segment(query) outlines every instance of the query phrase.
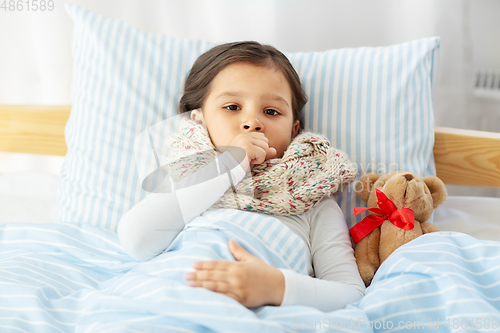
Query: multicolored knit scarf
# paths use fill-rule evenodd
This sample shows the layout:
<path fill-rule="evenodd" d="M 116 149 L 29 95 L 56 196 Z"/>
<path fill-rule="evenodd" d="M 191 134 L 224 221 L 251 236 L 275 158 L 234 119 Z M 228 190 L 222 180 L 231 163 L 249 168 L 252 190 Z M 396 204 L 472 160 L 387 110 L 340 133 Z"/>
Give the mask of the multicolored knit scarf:
<path fill-rule="evenodd" d="M 269 159 L 260 164 L 255 165 L 251 171 L 251 177 L 246 177 L 223 195 L 211 208 L 231 208 L 277 215 L 296 215 L 304 213 L 310 210 L 326 196 L 334 193 L 354 180 L 356 176 L 355 166 L 350 162 L 345 153 L 330 146 L 329 140 L 320 135 L 309 132 L 302 132 L 293 139 L 284 154 L 282 158 Z M 172 135 L 167 138 L 167 143 L 173 150 L 167 161 L 163 161 L 162 165 L 168 165 L 168 172 L 173 181 L 177 182 L 205 166 L 214 160 L 218 153 L 211 141 L 207 130 L 190 119 L 184 119 L 180 133 Z"/>

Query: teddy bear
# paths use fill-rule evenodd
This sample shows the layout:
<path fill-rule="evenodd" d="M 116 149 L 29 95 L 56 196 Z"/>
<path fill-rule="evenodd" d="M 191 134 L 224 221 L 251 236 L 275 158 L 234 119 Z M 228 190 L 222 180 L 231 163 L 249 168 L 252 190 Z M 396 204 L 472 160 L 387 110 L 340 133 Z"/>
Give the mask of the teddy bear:
<path fill-rule="evenodd" d="M 427 222 L 434 210 L 445 201 L 447 194 L 446 185 L 436 176 L 419 177 L 416 173 L 398 171 L 382 175 L 371 173 L 363 175 L 355 185 L 355 193 L 359 198 L 367 203 L 367 208 L 356 207 L 354 214 L 357 215 L 367 210 L 377 215 L 371 214 L 350 229 L 351 235 L 356 246 L 354 252 L 359 272 L 366 286 L 369 286 L 378 268 L 387 257 L 395 250 L 402 245 L 409 242 L 422 234 L 439 231 L 437 227 Z"/>

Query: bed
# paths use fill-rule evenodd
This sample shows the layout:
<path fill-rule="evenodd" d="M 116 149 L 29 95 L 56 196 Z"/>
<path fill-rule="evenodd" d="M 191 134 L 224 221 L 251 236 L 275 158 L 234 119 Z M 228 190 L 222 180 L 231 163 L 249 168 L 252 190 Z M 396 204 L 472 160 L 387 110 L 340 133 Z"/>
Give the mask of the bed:
<path fill-rule="evenodd" d="M 136 330 L 141 331 L 177 331 L 176 325 L 196 331 L 239 330 L 239 326 L 231 328 L 227 322 L 209 329 L 211 325 L 200 320 L 194 324 L 178 318 L 178 314 L 157 303 L 158 299 L 145 311 L 144 303 L 139 307 L 127 308 L 125 317 L 103 318 L 95 313 L 108 313 L 103 310 L 123 309 L 110 296 L 100 297 L 99 310 L 81 309 L 86 315 L 72 322 L 61 314 L 75 314 L 76 304 L 64 308 L 52 307 L 46 304 L 51 298 L 66 298 L 87 305 L 88 290 L 97 290 L 96 285 L 87 285 L 88 279 L 94 280 L 93 274 L 102 277 L 103 271 L 113 272 L 115 278 L 138 265 L 120 249 L 116 234 L 86 224 L 58 225 L 53 223 L 57 218 L 57 192 L 60 179 L 56 176 L 33 171 L 0 175 L 0 195 L 3 209 L 0 216 L 1 244 L 1 272 L 2 304 L 6 299 L 6 293 L 21 284 L 30 285 L 39 302 L 33 305 L 47 318 L 40 320 L 23 313 L 25 309 L 35 316 L 36 311 L 21 307 L 17 308 L 10 306 L 7 310 L 3 304 L 1 327 L 15 331 L 32 331 L 35 326 L 37 332 L 102 331 Z M 407 288 L 394 298 L 394 303 L 375 304 L 376 314 L 361 312 L 352 305 L 346 309 L 326 314 L 310 308 L 298 307 L 289 312 L 259 309 L 252 318 L 240 318 L 234 322 L 247 328 L 242 331 L 295 331 L 301 328 L 314 327 L 319 331 L 335 327 L 340 331 L 392 331 L 390 327 L 396 330 L 401 322 L 402 331 L 412 327 L 423 331 L 439 327 L 443 331 L 465 328 L 469 331 L 483 327 L 497 328 L 499 316 L 498 283 L 486 284 L 484 294 L 475 294 L 466 299 L 468 305 L 480 300 L 491 302 L 492 310 L 474 315 L 469 312 L 428 310 L 424 315 L 414 313 L 417 297 L 407 301 L 408 310 L 396 318 L 390 317 L 399 296 L 407 297 L 419 287 Z M 447 184 L 500 186 L 500 171 L 498 167 L 500 134 L 447 128 L 436 128 L 434 148 L 437 175 Z M 1 151 L 62 155 L 66 154 L 64 128 L 70 112 L 71 106 L 23 106 L 1 105 L 0 109 L 1 139 Z M 492 246 L 483 252 L 482 261 L 493 258 L 497 263 L 500 253 L 500 198 L 462 197 L 451 197 L 435 211 L 434 223 L 452 240 L 464 238 L 464 243 L 450 243 L 454 247 Z M 46 262 L 46 256 L 51 256 L 49 263 L 60 268 L 73 270 L 72 274 L 58 273 L 49 277 L 46 268 L 31 261 Z M 387 293 L 387 281 L 383 281 L 368 290 L 366 299 L 381 297 L 378 293 Z M 420 245 L 414 240 L 383 266 L 391 265 Z M 76 285 L 77 297 L 61 291 L 61 286 L 70 276 Z M 45 277 L 46 281 L 32 277 L 25 281 L 20 276 L 33 274 L 37 270 Z M 470 281 L 474 284 L 482 283 L 483 272 L 474 272 Z M 391 271 L 392 275 L 407 273 L 404 264 L 397 261 L 400 271 Z M 494 282 L 498 280 L 498 265 L 491 267 Z M 210 300 L 200 310 L 190 309 L 207 315 Z M 440 306 L 448 310 L 451 305 L 448 300 Z M 51 292 L 59 291 L 57 296 L 45 291 L 44 283 Z M 471 177 L 471 169 L 482 170 Z M 221 318 L 214 314 L 212 323 Z M 424 309 L 430 305 L 424 300 Z M 130 294 L 131 298 L 143 296 Z M 416 258 L 413 264 L 422 258 Z M 8 245 L 9 250 L 2 250 Z"/>
<path fill-rule="evenodd" d="M 442 231 L 420 237 L 398 249 L 381 266 L 362 300 L 343 309 L 327 312 L 304 306 L 246 308 L 232 299 L 206 290 L 189 288 L 183 277 L 193 261 L 231 258 L 226 245 L 228 237 L 235 237 L 251 253 L 276 266 L 303 271 L 303 261 L 297 237 L 271 219 L 246 215 L 233 210 L 220 210 L 198 219 L 181 233 L 165 252 L 149 261 L 136 261 L 125 254 L 115 233 L 120 215 L 145 196 L 133 164 L 133 139 L 145 126 L 168 116 L 164 111 L 176 102 L 182 77 L 197 54 L 212 46 L 209 42 L 171 38 L 141 31 L 117 20 L 100 16 L 76 5 L 70 5 L 67 10 L 75 22 L 73 105 L 0 105 L 0 151 L 65 156 L 65 162 L 60 177 L 31 171 L 0 175 L 0 195 L 2 199 L 0 219 L 0 328 L 6 331 L 35 332 L 269 332 L 325 331 L 365 332 L 432 331 L 497 331 L 500 324 L 500 222 L 500 198 L 450 196 L 434 213 L 433 221 Z M 305 113 L 307 127 L 325 133 L 335 145 L 348 152 L 362 173 L 396 166 L 423 175 L 435 174 L 449 185 L 500 187 L 500 133 L 433 127 L 431 94 L 438 61 L 439 38 L 427 39 L 395 46 L 287 54 L 298 71 L 310 97 Z M 415 61 L 393 85 L 403 84 L 408 94 L 390 94 L 389 80 L 380 79 L 385 89 L 375 89 L 360 100 L 384 96 L 384 108 L 349 103 L 356 100 L 356 80 L 348 79 L 355 73 L 362 73 L 361 60 L 365 59 L 366 78 L 372 73 L 387 73 L 387 59 L 398 60 L 398 50 L 407 55 L 413 52 Z M 155 61 L 155 47 L 170 65 L 157 70 L 130 68 L 130 58 L 120 56 L 105 38 L 107 26 L 111 32 L 123 34 L 116 47 L 132 45 Z M 359 204 L 351 193 L 343 193 L 338 199 L 350 224 L 356 223 L 351 208 Z M 108 77 L 101 74 L 100 59 L 114 63 Z M 266 237 L 257 233 L 272 225 L 279 237 Z M 333 71 L 337 64 L 352 64 L 353 71 Z M 328 81 L 339 92 L 329 100 Z M 366 119 L 383 119 L 380 129 Z M 405 112 L 395 112 L 396 100 Z M 410 90 L 418 83 L 423 89 Z M 373 55 L 375 66 L 367 60 Z M 328 79 L 321 73 L 332 72 Z M 367 91 L 359 84 L 359 93 Z M 356 110 L 349 118 L 347 110 Z M 156 92 L 166 89 L 164 96 Z"/>

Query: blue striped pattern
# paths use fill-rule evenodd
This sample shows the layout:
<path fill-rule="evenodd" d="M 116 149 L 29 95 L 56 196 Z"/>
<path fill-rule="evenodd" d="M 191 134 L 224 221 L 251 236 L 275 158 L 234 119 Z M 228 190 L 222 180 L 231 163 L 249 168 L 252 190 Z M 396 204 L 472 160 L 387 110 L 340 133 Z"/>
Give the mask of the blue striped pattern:
<path fill-rule="evenodd" d="M 215 45 L 207 42 L 168 37 L 138 30 L 118 20 L 104 17 L 73 4 L 67 4 L 67 9 L 74 22 L 72 109 L 65 131 L 68 152 L 62 168 L 58 201 L 60 209 L 58 221 L 74 223 L 84 222 L 114 231 L 122 215 L 148 194 L 141 187 L 134 159 L 134 139 L 148 127 L 174 115 L 184 80 L 192 64 L 199 55 Z M 386 47 L 345 49 L 316 52 L 287 54 L 302 80 L 309 101 L 304 110 L 306 129 L 324 134 L 336 147 L 345 151 L 358 168 L 358 175 L 373 171 L 378 173 L 399 170 L 408 170 L 424 176 L 435 175 L 433 155 L 433 119 L 431 90 L 437 73 L 440 39 L 433 37 Z M 363 205 L 349 186 L 337 199 L 350 228 L 355 222 L 352 212 L 354 207 Z"/>
<path fill-rule="evenodd" d="M 392 321 L 395 329 L 379 330 L 385 332 L 404 332 L 404 329 L 396 329 L 400 321 L 423 322 L 418 331 L 425 332 L 443 332 L 454 331 L 465 332 L 488 331 L 500 331 L 500 242 L 480 241 L 468 235 L 454 232 L 438 232 L 424 235 L 396 250 L 380 267 L 367 291 L 365 298 L 357 305 L 365 311 L 372 322 Z M 436 330 L 435 325 L 439 319 L 440 329 Z M 434 323 L 434 327 L 430 327 L 430 318 Z M 489 329 L 484 325 L 489 321 Z M 445 326 L 447 319 L 450 326 Z M 492 326 L 496 322 L 496 327 Z"/>
<path fill-rule="evenodd" d="M 152 329 L 174 331 L 173 326 L 184 327 L 193 332 L 210 331 L 237 331 L 242 324 L 246 326 L 249 332 L 275 332 L 280 324 L 266 321 L 231 298 L 200 288 L 189 287 L 184 277 L 187 272 L 194 271 L 191 266 L 194 261 L 215 260 L 235 261 L 227 246 L 230 237 L 252 254 L 274 267 L 291 269 L 301 274 L 307 274 L 305 243 L 278 219 L 266 215 L 234 210 L 210 210 L 202 217 L 198 217 L 176 238 L 165 252 L 149 261 L 140 262 L 133 260 L 124 253 L 116 234 L 88 224 L 3 224 L 0 230 L 0 332 L 15 327 L 18 331 L 33 332 L 101 332 L 105 331 L 122 332 L 124 327 L 141 327 L 141 331 Z M 275 231 L 279 237 L 265 237 Z M 265 313 L 265 306 L 254 310 Z"/>
<path fill-rule="evenodd" d="M 192 65 L 198 56 L 213 46 L 211 43 L 170 37 L 138 30 L 119 20 L 104 17 L 73 4 L 67 4 L 66 8 L 74 22 L 73 47 L 74 60 L 72 90 L 72 110 L 65 129 L 65 136 L 68 150 L 61 172 L 61 182 L 58 195 L 59 213 L 58 221 L 74 223 L 84 222 L 114 231 L 122 215 L 148 194 L 142 188 L 136 169 L 133 150 L 135 138 L 148 127 L 175 114 L 183 82 Z"/>
<path fill-rule="evenodd" d="M 233 238 L 249 252 L 276 267 L 293 269 L 305 275 L 305 244 L 278 220 L 264 215 L 234 210 L 211 210 L 187 227 L 164 253 L 148 261 L 135 261 L 125 254 L 115 233 L 86 223 L 72 224 L 43 224 L 13 223 L 0 225 L 0 331 L 17 332 L 267 332 L 310 332 L 313 326 L 319 332 L 406 332 L 405 324 L 423 322 L 417 332 L 450 332 L 452 327 L 444 326 L 449 318 L 449 325 L 454 325 L 454 318 L 467 318 L 468 324 L 489 321 L 490 331 L 494 331 L 492 324 L 500 319 L 500 242 L 481 241 L 460 233 L 444 232 L 424 235 L 396 250 L 381 266 L 362 300 L 343 309 L 326 313 L 307 306 L 264 306 L 248 309 L 233 299 L 206 289 L 189 287 L 184 277 L 194 261 L 215 260 L 234 260 L 227 246 L 228 238 Z M 278 238 L 258 236 L 271 234 L 273 229 L 282 236 Z M 441 323 L 439 329 L 430 329 L 430 320 Z"/>
<path fill-rule="evenodd" d="M 305 91 L 310 99 L 304 110 L 305 129 L 326 135 L 334 146 L 348 153 L 351 160 L 358 167 L 358 176 L 370 172 L 384 173 L 404 170 L 413 172 L 423 176 L 436 175 L 433 157 L 434 130 L 432 100 L 432 89 L 437 72 L 440 41 L 439 37 L 432 37 L 385 47 L 368 47 L 331 50 L 323 52 L 291 53 L 287 55 L 298 72 Z M 352 208 L 366 205 L 355 196 L 352 185 L 339 195 L 338 202 L 344 213 L 349 227 L 356 223 Z"/>

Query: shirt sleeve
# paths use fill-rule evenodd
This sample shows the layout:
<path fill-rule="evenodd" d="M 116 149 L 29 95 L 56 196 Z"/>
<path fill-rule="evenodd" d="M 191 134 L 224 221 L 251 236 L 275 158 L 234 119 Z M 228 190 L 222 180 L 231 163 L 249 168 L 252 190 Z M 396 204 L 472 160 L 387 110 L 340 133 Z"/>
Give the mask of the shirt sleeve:
<path fill-rule="evenodd" d="M 246 174 L 243 168 L 230 153 L 226 151 L 208 165 L 216 162 L 218 176 L 209 179 L 205 181 L 199 182 L 199 180 L 203 180 L 207 177 L 203 174 L 206 167 L 196 172 L 180 182 L 179 185 L 174 186 L 177 199 L 184 221 L 186 224 L 204 212 L 221 198 L 231 185 L 236 185 L 244 178 Z M 244 160 L 248 163 L 247 159 Z"/>
<path fill-rule="evenodd" d="M 123 215 L 119 223 L 117 231 L 122 246 L 131 257 L 138 260 L 147 260 L 157 255 L 166 249 L 187 223 L 203 213 L 222 197 L 229 187 L 238 183 L 245 177 L 246 173 L 244 169 L 229 152 L 224 152 L 202 169 L 195 172 L 178 183 L 174 183 L 174 193 L 151 193 L 144 199 L 135 205 Z M 214 177 L 207 177 L 206 172 L 212 173 Z M 213 170 L 217 170 L 217 174 L 213 174 Z"/>
<path fill-rule="evenodd" d="M 285 292 L 281 305 L 304 305 L 314 307 L 326 312 L 343 308 L 348 304 L 358 301 L 364 295 L 365 287 L 358 271 L 344 216 L 333 196 L 324 198 L 311 216 L 311 227 L 310 234 L 312 263 L 315 277 L 300 274 L 290 269 L 280 269 L 285 279 Z"/>

